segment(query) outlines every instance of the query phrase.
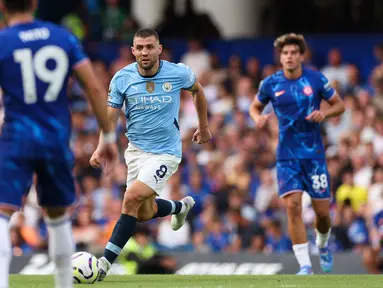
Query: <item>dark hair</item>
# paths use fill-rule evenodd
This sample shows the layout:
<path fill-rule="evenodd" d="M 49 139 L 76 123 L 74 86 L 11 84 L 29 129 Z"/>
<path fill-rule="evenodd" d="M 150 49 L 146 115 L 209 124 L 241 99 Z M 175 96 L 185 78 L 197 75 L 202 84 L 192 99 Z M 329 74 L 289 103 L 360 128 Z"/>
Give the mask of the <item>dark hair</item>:
<path fill-rule="evenodd" d="M 285 45 L 297 45 L 299 48 L 301 54 L 303 54 L 306 52 L 307 46 L 306 42 L 303 35 L 299 34 L 291 33 L 287 33 L 277 38 L 274 42 L 274 47 L 277 48 L 277 49 L 280 54 L 282 50 Z"/>
<path fill-rule="evenodd" d="M 147 38 L 153 36 L 154 36 L 156 40 L 159 40 L 159 36 L 157 32 L 155 30 L 147 28 L 144 28 L 139 30 L 135 33 L 134 38 L 138 37 L 141 38 Z"/>
<path fill-rule="evenodd" d="M 13 12 L 25 12 L 31 10 L 33 6 L 33 0 L 3 0 L 5 6 L 8 11 L 12 13 Z"/>

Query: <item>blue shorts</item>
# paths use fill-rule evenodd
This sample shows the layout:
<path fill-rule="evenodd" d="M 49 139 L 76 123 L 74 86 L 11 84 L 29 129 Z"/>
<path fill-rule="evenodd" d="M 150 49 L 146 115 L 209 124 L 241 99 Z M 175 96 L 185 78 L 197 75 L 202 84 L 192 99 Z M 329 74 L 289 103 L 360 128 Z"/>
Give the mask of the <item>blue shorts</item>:
<path fill-rule="evenodd" d="M 329 187 L 330 180 L 325 159 L 301 159 L 295 160 L 285 160 L 277 161 L 277 174 L 279 190 L 279 196 L 282 197 L 291 193 L 305 191 L 309 194 L 312 199 L 326 199 L 330 198 L 330 185 Z"/>
<path fill-rule="evenodd" d="M 44 207 L 67 207 L 71 205 L 75 202 L 76 198 L 73 175 L 72 176 L 73 161 L 64 160 L 62 156 L 60 160 L 46 159 L 30 159 L 7 154 L 6 151 L 0 151 L 0 206 L 7 207 L 17 210 L 22 206 L 23 197 L 28 193 L 31 186 L 34 173 L 37 173 L 37 189 L 39 204 Z"/>

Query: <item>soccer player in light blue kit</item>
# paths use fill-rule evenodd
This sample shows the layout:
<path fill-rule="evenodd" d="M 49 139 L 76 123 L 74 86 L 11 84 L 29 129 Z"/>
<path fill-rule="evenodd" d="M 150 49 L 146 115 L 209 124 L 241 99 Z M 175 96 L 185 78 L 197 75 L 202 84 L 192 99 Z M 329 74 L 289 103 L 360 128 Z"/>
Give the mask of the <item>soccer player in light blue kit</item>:
<path fill-rule="evenodd" d="M 127 188 L 124 196 L 122 212 L 104 252 L 104 256 L 99 259 L 100 276 L 98 280 L 102 281 L 120 252 L 134 232 L 137 222 L 144 222 L 154 218 L 172 215 L 171 223 L 173 230 L 178 230 L 183 224 L 188 213 L 195 203 L 192 197 L 186 197 L 179 201 L 170 201 L 156 197 L 161 195 L 161 191 L 168 180 L 177 170 L 182 156 L 182 145 L 178 121 L 180 105 L 180 92 L 182 88 L 191 92 L 198 115 L 199 127 L 195 133 L 192 140 L 200 144 L 208 142 L 212 138 L 208 128 L 207 111 L 207 104 L 203 90 L 190 68 L 182 64 L 176 64 L 158 59 L 162 50 L 157 32 L 150 29 L 141 29 L 134 36 L 132 51 L 137 62 L 129 65 L 115 74 L 110 85 L 108 103 L 109 107 L 108 116 L 111 125 L 116 126 L 121 109 L 125 104 L 125 113 L 127 121 L 127 136 L 129 140 L 129 145 L 125 153 L 125 159 L 128 167 Z M 99 167 L 102 162 L 103 155 L 97 148 L 92 157 L 90 163 L 95 167 Z M 102 145 L 102 137 L 100 143 Z"/>
<path fill-rule="evenodd" d="M 279 123 L 279 145 L 277 151 L 277 174 L 280 197 L 283 197 L 287 209 L 289 234 L 293 243 L 294 253 L 300 266 L 299 275 L 308 275 L 313 273 L 309 252 L 305 227 L 302 218 L 302 192 L 306 191 L 311 197 L 313 206 L 316 216 L 316 243 L 320 252 L 320 264 L 323 272 L 331 272 L 333 264 L 332 256 L 328 248 L 328 241 L 331 230 L 331 220 L 329 214 L 330 200 L 329 175 L 327 169 L 325 154 L 320 132 L 320 123 L 329 118 L 342 114 L 345 110 L 343 102 L 326 78 L 319 72 L 302 67 L 306 45 L 303 36 L 290 33 L 277 38 L 274 44 L 280 54 L 280 59 L 283 69 L 263 80 L 249 111 L 252 118 L 256 123 L 257 128 L 263 128 L 271 114 L 262 114 L 262 110 L 268 102 L 272 104 Z M 327 108 L 321 108 L 322 99 L 329 104 Z"/>
<path fill-rule="evenodd" d="M 56 266 L 55 281 L 55 288 L 72 288 L 72 273 L 71 258 L 74 251 L 70 217 L 68 209 L 76 200 L 74 181 L 72 174 L 74 158 L 70 148 L 71 122 L 67 93 L 68 80 L 72 72 L 82 84 L 103 131 L 103 144 L 100 148 L 108 160 L 116 161 L 118 155 L 115 134 L 107 118 L 107 107 L 104 100 L 106 92 L 98 84 L 90 63 L 77 39 L 67 30 L 51 23 L 33 20 L 33 12 L 37 5 L 36 0 L 3 0 L 0 4 L 6 16 L 8 27 L 0 32 L 0 85 L 4 91 L 5 118 L 0 137 L 0 288 L 8 288 L 8 275 L 12 252 L 8 223 L 10 216 L 22 206 L 22 199 L 29 190 L 33 175 L 37 174 L 37 191 L 39 203 L 43 209 L 49 237 L 48 244 L 50 257 Z"/>

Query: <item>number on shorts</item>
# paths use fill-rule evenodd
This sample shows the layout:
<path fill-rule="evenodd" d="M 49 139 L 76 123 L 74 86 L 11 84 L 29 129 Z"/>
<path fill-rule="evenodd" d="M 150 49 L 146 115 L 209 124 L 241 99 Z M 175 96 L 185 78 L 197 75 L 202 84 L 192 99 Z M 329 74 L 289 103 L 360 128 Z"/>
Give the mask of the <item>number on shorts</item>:
<path fill-rule="evenodd" d="M 327 175 L 326 174 L 322 174 L 320 175 L 314 175 L 311 177 L 312 181 L 313 181 L 312 186 L 314 190 L 325 189 L 328 187 Z"/>
<path fill-rule="evenodd" d="M 160 179 L 164 178 L 167 172 L 167 166 L 165 165 L 161 165 L 157 171 L 156 169 L 156 175 L 154 175 L 154 177 L 156 181 L 157 184 L 158 182 L 159 179 L 157 177 L 161 178 Z"/>

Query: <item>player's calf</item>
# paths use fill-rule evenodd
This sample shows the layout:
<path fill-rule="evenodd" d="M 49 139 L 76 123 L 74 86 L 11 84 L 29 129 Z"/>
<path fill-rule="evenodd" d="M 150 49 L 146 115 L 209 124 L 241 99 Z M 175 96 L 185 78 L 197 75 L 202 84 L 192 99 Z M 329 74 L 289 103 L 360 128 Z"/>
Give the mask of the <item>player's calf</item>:
<path fill-rule="evenodd" d="M 46 208 L 44 211 L 44 216 L 49 235 L 49 254 L 56 267 L 55 279 L 56 287 L 60 288 L 73 287 L 72 280 L 73 282 L 72 276 L 71 257 L 74 252 L 74 244 L 72 236 L 71 221 L 70 216 L 66 208 Z"/>
<path fill-rule="evenodd" d="M 147 185 L 139 181 L 135 181 L 124 194 L 122 213 L 113 230 L 112 235 L 104 251 L 104 256 L 99 260 L 100 272 L 99 281 L 103 280 L 111 266 L 116 259 L 127 242 L 133 234 L 137 225 L 138 212 L 140 208 L 146 200 L 154 196 L 155 192 Z"/>
<path fill-rule="evenodd" d="M 329 200 L 326 199 L 322 200 L 312 200 L 314 210 L 316 214 L 316 219 L 315 223 L 317 236 L 316 237 L 316 244 L 319 249 L 320 257 L 320 265 L 324 273 L 328 273 L 332 271 L 333 265 L 333 260 L 331 252 L 328 248 L 328 242 L 330 237 L 331 231 L 331 219 L 329 213 Z"/>

